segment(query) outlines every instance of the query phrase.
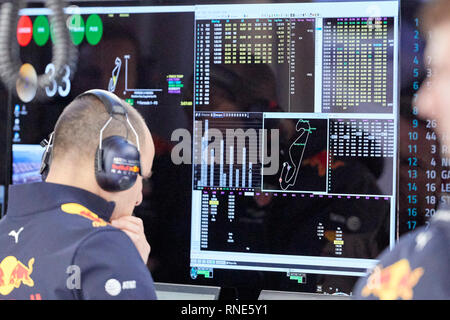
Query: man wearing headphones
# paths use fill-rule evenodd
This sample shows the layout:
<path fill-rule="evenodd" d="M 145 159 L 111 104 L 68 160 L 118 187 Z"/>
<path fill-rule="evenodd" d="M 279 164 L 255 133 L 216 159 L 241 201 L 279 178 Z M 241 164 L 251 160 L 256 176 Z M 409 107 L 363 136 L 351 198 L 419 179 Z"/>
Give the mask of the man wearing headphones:
<path fill-rule="evenodd" d="M 154 147 L 151 135 L 143 119 L 137 111 L 113 94 L 102 90 L 90 90 L 75 98 L 64 110 L 59 118 L 46 146 L 41 171 L 46 182 L 10 186 L 8 213 L 0 222 L 0 299 L 156 299 L 152 277 L 146 265 L 150 248 L 145 236 L 142 220 L 132 215 L 134 208 L 142 202 L 142 180 L 150 176 L 154 154 Z"/>

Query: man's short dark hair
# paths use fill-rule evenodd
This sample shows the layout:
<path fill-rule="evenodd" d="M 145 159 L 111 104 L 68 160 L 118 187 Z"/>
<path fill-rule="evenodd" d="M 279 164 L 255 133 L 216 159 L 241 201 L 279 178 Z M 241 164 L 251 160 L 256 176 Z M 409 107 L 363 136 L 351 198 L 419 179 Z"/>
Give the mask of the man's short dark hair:
<path fill-rule="evenodd" d="M 55 126 L 54 143 L 52 154 L 53 159 L 63 158 L 66 154 L 78 160 L 86 160 L 91 159 L 94 164 L 95 153 L 99 144 L 100 131 L 110 117 L 103 103 L 97 98 L 93 96 L 83 96 L 74 100 L 64 109 Z M 103 132 L 103 139 L 109 136 L 118 135 L 125 137 L 131 142 L 136 145 L 136 137 L 123 116 L 115 116 Z M 123 101 L 123 105 L 127 109 L 129 120 L 138 134 L 140 147 L 144 145 L 146 123 L 138 111 Z"/>

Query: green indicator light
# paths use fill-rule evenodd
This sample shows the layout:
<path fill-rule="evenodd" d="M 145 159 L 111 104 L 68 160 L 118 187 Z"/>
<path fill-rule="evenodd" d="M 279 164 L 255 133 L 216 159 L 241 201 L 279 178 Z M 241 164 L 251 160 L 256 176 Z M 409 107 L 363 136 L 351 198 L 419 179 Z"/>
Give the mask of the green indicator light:
<path fill-rule="evenodd" d="M 291 280 L 295 280 L 299 283 L 303 283 L 303 277 L 301 276 L 290 276 L 290 277 Z"/>
<path fill-rule="evenodd" d="M 97 45 L 101 39 L 103 34 L 103 24 L 101 18 L 96 14 L 91 14 L 86 21 L 86 39 L 90 45 Z"/>
<path fill-rule="evenodd" d="M 47 42 L 49 38 L 50 34 L 50 28 L 48 20 L 46 16 L 41 15 L 36 18 L 33 24 L 33 38 L 35 42 L 38 46 L 44 46 Z"/>
<path fill-rule="evenodd" d="M 210 273 L 208 270 L 199 270 L 197 273 L 197 274 L 202 275 L 204 275 L 205 278 L 211 278 Z"/>
<path fill-rule="evenodd" d="M 85 24 L 83 19 L 81 15 L 75 14 L 76 15 L 71 15 L 68 20 L 68 27 L 72 41 L 77 47 L 82 41 L 83 41 L 85 32 Z"/>
<path fill-rule="evenodd" d="M 125 99 L 126 102 L 132 106 L 134 105 L 134 99 Z"/>

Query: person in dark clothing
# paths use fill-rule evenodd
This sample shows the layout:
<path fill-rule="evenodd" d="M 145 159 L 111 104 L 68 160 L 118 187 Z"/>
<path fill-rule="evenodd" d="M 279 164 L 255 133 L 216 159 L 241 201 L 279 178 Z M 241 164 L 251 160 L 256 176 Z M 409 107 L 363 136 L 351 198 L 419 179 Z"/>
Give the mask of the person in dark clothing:
<path fill-rule="evenodd" d="M 142 220 L 133 216 L 133 209 L 142 202 L 142 187 L 143 179 L 150 177 L 154 155 L 154 146 L 150 132 L 143 119 L 137 111 L 114 95 L 102 90 L 95 90 L 95 94 L 90 91 L 75 98 L 64 110 L 57 122 L 52 137 L 51 160 L 46 163 L 49 167 L 45 182 L 10 186 L 7 215 L 0 221 L 0 299 L 156 299 L 153 279 L 146 265 L 151 248 L 145 237 Z M 136 165 L 128 165 L 126 155 L 121 158 L 115 153 L 110 166 L 105 161 L 100 165 L 110 177 L 119 178 L 119 189 L 109 189 L 99 177 L 98 158 L 108 159 L 108 153 L 118 145 L 108 145 L 113 140 L 125 144 L 127 148 L 138 148 Z M 133 183 L 123 186 L 131 179 Z M 104 101 L 112 101 L 110 106 Z"/>

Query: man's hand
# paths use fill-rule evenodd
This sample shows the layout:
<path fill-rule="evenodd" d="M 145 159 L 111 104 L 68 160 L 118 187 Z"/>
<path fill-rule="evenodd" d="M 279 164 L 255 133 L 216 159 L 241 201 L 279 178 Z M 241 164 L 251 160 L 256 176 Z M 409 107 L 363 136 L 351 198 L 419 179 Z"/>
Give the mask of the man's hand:
<path fill-rule="evenodd" d="M 140 218 L 132 216 L 124 216 L 117 219 L 111 221 L 111 225 L 121 230 L 127 234 L 130 238 L 136 247 L 142 258 L 145 264 L 147 263 L 151 248 L 146 238 L 144 231 L 143 222 Z"/>

